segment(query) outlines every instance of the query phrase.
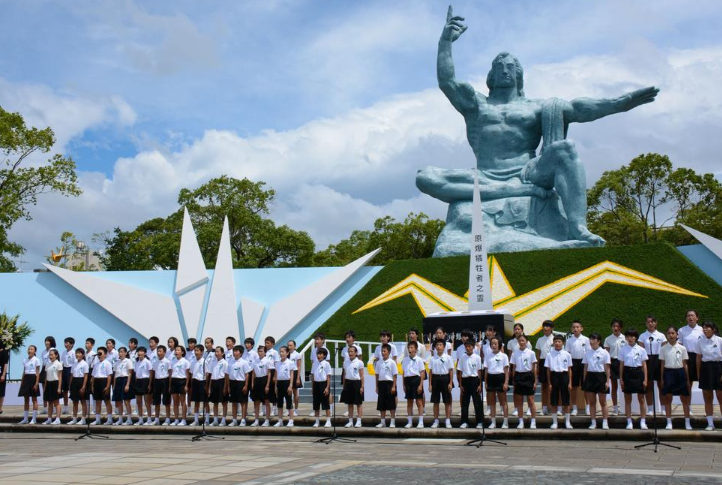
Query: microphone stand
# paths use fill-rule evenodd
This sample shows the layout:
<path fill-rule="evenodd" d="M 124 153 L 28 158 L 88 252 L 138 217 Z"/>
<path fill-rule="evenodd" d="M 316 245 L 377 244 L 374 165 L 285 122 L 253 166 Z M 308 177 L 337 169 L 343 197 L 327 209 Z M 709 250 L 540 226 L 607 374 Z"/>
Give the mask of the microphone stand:
<path fill-rule="evenodd" d="M 106 440 L 110 438 L 104 435 L 94 434 L 91 432 L 90 421 L 90 399 L 88 399 L 88 403 L 86 409 L 86 428 L 84 433 L 76 438 L 75 441 L 77 441 L 85 438 L 92 439 L 104 439 Z"/>
<path fill-rule="evenodd" d="M 319 439 L 314 442 L 318 443 L 329 444 L 335 441 L 342 443 L 352 443 L 358 440 L 347 438 L 337 436 L 336 425 L 336 378 L 335 372 L 332 376 L 331 386 L 332 388 L 332 431 L 331 436 Z M 337 355 L 338 350 L 335 346 L 333 352 Z M 331 361 L 335 363 L 334 356 L 331 356 Z M 312 384 L 313 382 L 313 376 L 312 378 Z"/>
<path fill-rule="evenodd" d="M 653 430 L 653 438 L 651 442 L 635 446 L 635 449 L 641 449 L 650 446 L 654 446 L 654 452 L 658 453 L 658 446 L 667 446 L 665 447 L 681 450 L 681 447 L 664 443 L 659 440 L 656 412 L 656 386 L 653 378 L 652 377 L 651 382 L 653 393 L 653 424 L 652 422 Z M 649 336 L 650 353 L 653 349 L 654 336 Z M 659 365 L 659 360 L 656 364 Z M 649 382 L 649 375 L 648 380 Z"/>
<path fill-rule="evenodd" d="M 192 442 L 200 441 L 205 439 L 210 440 L 223 440 L 226 438 L 222 437 L 213 435 L 206 433 L 206 402 L 202 402 L 201 405 L 203 411 L 202 412 L 201 432 L 191 438 Z M 203 359 L 203 365 L 204 385 L 205 383 L 207 356 L 207 352 L 204 352 Z M 191 375 L 191 385 L 193 379 Z M 208 402 L 208 406 L 210 407 L 210 402 Z M 208 398 L 206 392 L 206 399 Z"/>
<path fill-rule="evenodd" d="M 478 448 L 484 445 L 485 442 L 487 442 L 505 446 L 507 446 L 507 443 L 487 438 L 485 430 L 486 428 L 485 424 L 484 393 L 484 384 L 482 381 L 481 386 L 482 393 L 481 391 L 482 404 L 481 406 L 482 422 L 481 435 L 478 439 L 471 440 L 466 443 L 466 446 L 474 445 Z M 523 416 L 519 418 L 523 420 Z"/>

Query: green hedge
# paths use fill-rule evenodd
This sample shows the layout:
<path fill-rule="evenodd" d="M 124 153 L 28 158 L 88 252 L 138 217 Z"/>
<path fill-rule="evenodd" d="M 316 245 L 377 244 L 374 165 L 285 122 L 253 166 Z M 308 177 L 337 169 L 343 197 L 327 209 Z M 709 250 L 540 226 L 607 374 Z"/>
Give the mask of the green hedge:
<path fill-rule="evenodd" d="M 605 284 L 556 320 L 556 328 L 565 332 L 573 319 L 579 319 L 583 324 L 587 335 L 596 331 L 604 336 L 609 333 L 609 323 L 613 317 L 621 318 L 628 327 L 644 328 L 645 315 L 652 313 L 657 316 L 660 328 L 681 323 L 688 308 L 696 308 L 703 319 L 722 320 L 722 288 L 718 285 L 671 245 L 662 243 L 633 246 L 601 248 L 535 251 L 519 253 L 502 253 L 495 255 L 516 294 L 520 295 L 606 260 L 611 261 L 682 287 L 709 296 L 706 299 L 609 283 Z M 377 340 L 380 329 L 389 329 L 397 342 L 401 340 L 412 325 L 421 328 L 422 314 L 412 297 L 408 295 L 353 315 L 353 312 L 411 274 L 415 273 L 459 295 L 463 295 L 468 289 L 468 256 L 417 260 L 394 261 L 385 267 L 327 321 L 318 329 L 332 339 L 341 339 L 345 330 L 354 329 L 359 340 Z"/>

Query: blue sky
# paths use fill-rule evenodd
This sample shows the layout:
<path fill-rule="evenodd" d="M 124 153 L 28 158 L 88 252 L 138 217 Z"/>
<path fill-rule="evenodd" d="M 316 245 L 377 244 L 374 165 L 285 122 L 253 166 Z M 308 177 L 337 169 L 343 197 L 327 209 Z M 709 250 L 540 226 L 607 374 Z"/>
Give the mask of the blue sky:
<path fill-rule="evenodd" d="M 463 122 L 436 88 L 435 67 L 436 43 L 445 19 L 447 3 L 432 1 L 165 1 L 0 1 L 0 106 L 21 113 L 33 124 L 53 127 L 58 136 L 57 149 L 75 158 L 85 193 L 77 199 L 42 198 L 33 212 L 34 221 L 17 223 L 10 235 L 28 248 L 23 268 L 36 267 L 65 229 L 85 238 L 118 225 L 128 230 L 146 219 L 174 211 L 179 188 L 193 187 L 222 174 L 268 181 L 279 193 L 272 215 L 277 222 L 308 231 L 321 247 L 347 236 L 353 228 L 370 228 L 375 218 L 387 214 L 400 218 L 413 209 L 444 218 L 444 204 L 419 194 L 413 182 L 416 170 L 427 165 L 468 168 L 475 162 L 464 136 Z M 454 46 L 457 74 L 485 93 L 484 79 L 492 57 L 501 50 L 515 53 L 524 65 L 527 97 L 611 97 L 652 83 L 663 89 L 657 102 L 636 111 L 570 129 L 587 169 L 588 183 L 593 183 L 603 170 L 616 168 L 641 152 L 669 153 L 674 163 L 720 174 L 718 133 L 722 127 L 720 76 L 722 72 L 721 6 L 720 2 L 462 1 L 454 3 L 455 13 L 465 16 L 469 29 Z"/>

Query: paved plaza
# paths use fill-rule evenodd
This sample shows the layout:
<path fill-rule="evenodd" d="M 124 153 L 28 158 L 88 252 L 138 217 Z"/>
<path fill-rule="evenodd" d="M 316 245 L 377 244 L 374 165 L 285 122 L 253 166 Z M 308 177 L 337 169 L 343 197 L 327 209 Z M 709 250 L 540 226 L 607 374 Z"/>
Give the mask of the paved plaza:
<path fill-rule="evenodd" d="M 0 438 L 0 483 L 31 483 L 176 484 L 208 483 L 215 484 L 273 484 L 404 483 L 408 485 L 438 483 L 471 484 L 478 483 L 508 483 L 523 479 L 524 483 L 557 484 L 600 483 L 611 480 L 616 484 L 693 484 L 722 483 L 722 445 L 714 443 L 682 443 L 682 450 L 662 449 L 656 455 L 651 449 L 635 450 L 632 442 L 602 441 L 537 441 L 525 440 L 509 441 L 508 446 L 490 445 L 479 448 L 465 445 L 466 441 L 457 439 L 360 439 L 354 443 L 317 444 L 312 437 L 227 436 L 225 440 L 192 442 L 188 436 L 115 436 L 109 440 L 90 440 L 74 441 L 74 435 L 54 433 L 1 433 Z"/>

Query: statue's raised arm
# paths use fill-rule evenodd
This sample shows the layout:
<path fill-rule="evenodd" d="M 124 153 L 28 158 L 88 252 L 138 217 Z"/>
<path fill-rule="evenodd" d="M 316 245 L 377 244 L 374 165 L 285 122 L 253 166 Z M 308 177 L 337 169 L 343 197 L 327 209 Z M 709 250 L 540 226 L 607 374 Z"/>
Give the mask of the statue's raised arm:
<path fill-rule="evenodd" d="M 458 39 L 468 28 L 463 23 L 463 17 L 453 15 L 453 8 L 449 6 L 445 25 L 438 45 L 437 66 L 437 75 L 439 86 L 442 91 L 457 110 L 464 115 L 474 112 L 477 106 L 476 94 L 474 89 L 469 83 L 456 81 L 452 50 L 452 43 Z"/>
<path fill-rule="evenodd" d="M 642 88 L 613 99 L 605 99 L 577 98 L 568 103 L 564 111 L 564 118 L 566 123 L 575 122 L 588 122 L 596 120 L 609 115 L 628 111 L 641 105 L 653 102 L 659 92 L 658 88 L 651 86 L 650 87 Z"/>

